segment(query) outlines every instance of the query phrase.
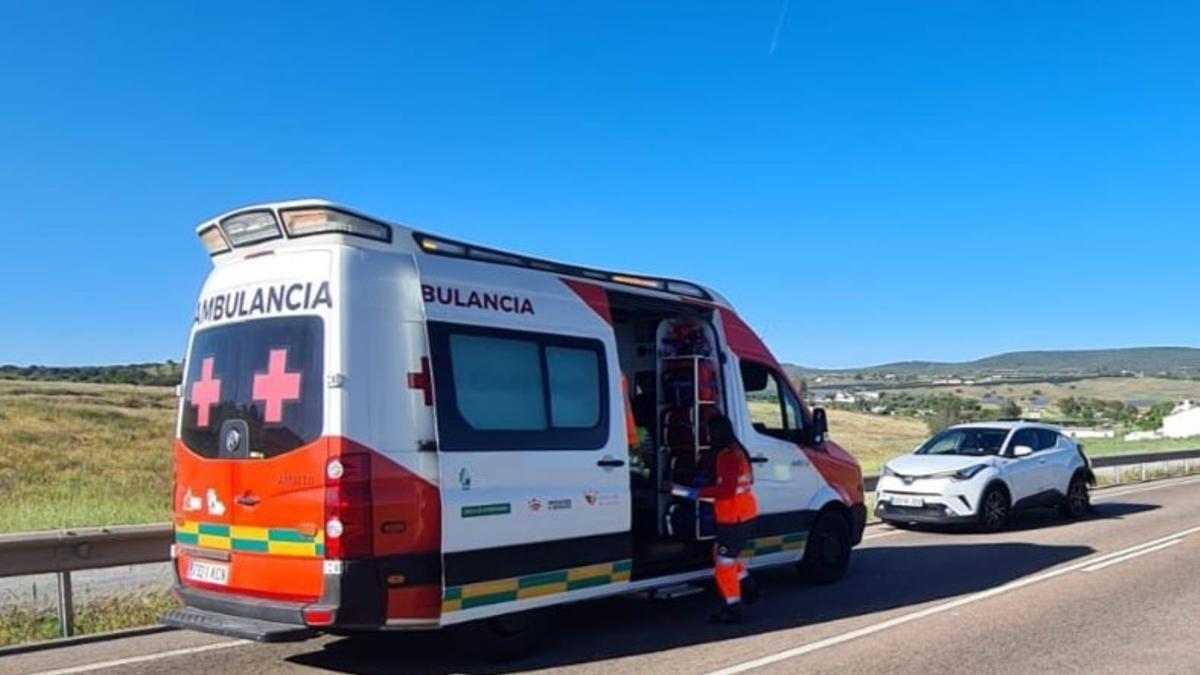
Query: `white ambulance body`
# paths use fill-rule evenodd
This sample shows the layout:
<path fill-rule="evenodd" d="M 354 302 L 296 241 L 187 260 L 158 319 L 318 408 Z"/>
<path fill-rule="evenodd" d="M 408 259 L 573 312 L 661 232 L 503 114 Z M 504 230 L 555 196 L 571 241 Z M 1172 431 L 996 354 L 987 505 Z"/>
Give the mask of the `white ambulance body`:
<path fill-rule="evenodd" d="M 723 411 L 751 455 L 760 514 L 747 556 L 751 567 L 793 562 L 821 581 L 840 577 L 865 524 L 861 472 L 846 452 L 824 437 L 824 413 L 805 408 L 772 355 L 721 296 L 696 284 L 560 264 L 457 242 L 387 223 L 323 201 L 307 200 L 252 206 L 225 214 L 197 228 L 215 263 L 198 304 L 187 357 L 176 446 L 176 569 L 184 608 L 163 617 L 168 624 L 265 640 L 303 637 L 317 631 L 435 628 L 602 596 L 705 579 L 711 575 L 711 513 L 661 494 L 661 482 L 704 478 L 704 415 Z M 691 346 L 681 351 L 672 341 L 682 335 Z M 631 448 L 630 421 L 641 431 Z"/>

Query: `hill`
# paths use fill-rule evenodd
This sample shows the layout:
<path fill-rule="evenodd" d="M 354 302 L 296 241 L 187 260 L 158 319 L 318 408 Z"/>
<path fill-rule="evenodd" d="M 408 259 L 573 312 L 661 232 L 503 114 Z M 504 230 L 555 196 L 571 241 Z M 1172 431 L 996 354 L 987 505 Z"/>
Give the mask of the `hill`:
<path fill-rule="evenodd" d="M 0 366 L 0 380 L 12 380 L 58 382 L 76 382 L 80 383 L 173 386 L 181 382 L 181 365 L 172 361 L 159 363 L 147 363 L 105 366 L 53 367 L 35 365 L 26 366 L 6 365 Z"/>
<path fill-rule="evenodd" d="M 858 368 L 828 370 L 792 365 L 786 366 L 794 376 L 808 376 L 838 373 L 861 373 L 865 375 L 893 374 L 898 377 L 919 376 L 963 375 L 987 373 L 1085 375 L 1136 373 L 1151 375 L 1200 376 L 1200 349 L 1185 347 L 1140 347 L 1132 348 L 1089 350 L 1056 350 L 1011 352 L 963 362 L 908 361 Z"/>

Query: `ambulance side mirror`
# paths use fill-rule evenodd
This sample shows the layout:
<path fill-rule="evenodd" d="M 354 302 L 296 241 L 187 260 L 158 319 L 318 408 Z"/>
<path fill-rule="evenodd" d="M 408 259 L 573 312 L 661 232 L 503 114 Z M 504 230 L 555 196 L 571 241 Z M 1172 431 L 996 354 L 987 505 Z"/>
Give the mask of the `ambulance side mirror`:
<path fill-rule="evenodd" d="M 825 409 L 819 407 L 812 409 L 812 418 L 811 422 L 805 429 L 804 438 L 805 444 L 819 449 L 824 445 L 828 431 L 828 426 L 827 415 Z"/>

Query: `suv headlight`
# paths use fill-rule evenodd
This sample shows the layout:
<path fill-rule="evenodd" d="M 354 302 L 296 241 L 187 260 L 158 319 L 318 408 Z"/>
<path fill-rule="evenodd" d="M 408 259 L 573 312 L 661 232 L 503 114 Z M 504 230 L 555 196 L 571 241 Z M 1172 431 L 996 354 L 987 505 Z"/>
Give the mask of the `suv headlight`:
<path fill-rule="evenodd" d="M 895 476 L 899 475 L 886 464 L 882 467 L 881 474 L 883 476 Z"/>
<path fill-rule="evenodd" d="M 972 478 L 988 466 L 985 464 L 976 464 L 957 471 L 953 475 L 954 478 L 958 480 L 968 480 Z"/>

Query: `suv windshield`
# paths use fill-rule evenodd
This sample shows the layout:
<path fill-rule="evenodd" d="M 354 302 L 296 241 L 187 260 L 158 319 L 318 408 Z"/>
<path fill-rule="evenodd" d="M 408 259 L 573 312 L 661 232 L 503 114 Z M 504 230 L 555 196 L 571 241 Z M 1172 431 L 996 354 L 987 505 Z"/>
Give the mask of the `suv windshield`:
<path fill-rule="evenodd" d="M 181 417 L 181 438 L 190 450 L 204 457 L 267 458 L 284 453 L 316 440 L 322 432 L 323 402 L 323 322 L 319 317 L 301 316 L 257 320 L 208 328 L 195 334 L 187 362 Z M 237 446 L 223 447 L 219 439 L 227 438 L 231 426 L 245 432 L 244 451 L 237 451 Z"/>
<path fill-rule="evenodd" d="M 917 450 L 915 454 L 944 455 L 958 455 L 977 456 L 998 455 L 1009 432 L 1005 429 L 989 428 L 952 428 L 940 432 L 925 443 Z"/>

